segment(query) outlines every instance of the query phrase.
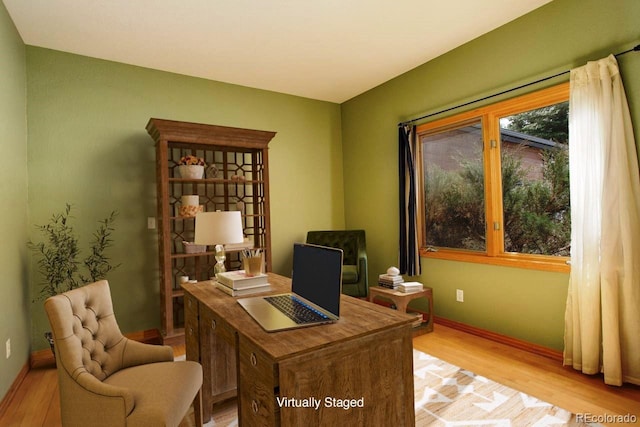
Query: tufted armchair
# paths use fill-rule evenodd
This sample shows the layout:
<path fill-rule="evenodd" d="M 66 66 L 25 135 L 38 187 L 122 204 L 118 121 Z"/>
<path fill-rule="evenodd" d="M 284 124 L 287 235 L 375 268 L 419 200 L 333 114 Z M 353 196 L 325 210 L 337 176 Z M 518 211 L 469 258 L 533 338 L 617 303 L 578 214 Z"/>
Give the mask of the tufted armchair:
<path fill-rule="evenodd" d="M 336 231 L 308 231 L 306 241 L 309 243 L 343 249 L 343 255 L 342 292 L 355 297 L 368 297 L 368 273 L 365 230 L 338 230 Z"/>
<path fill-rule="evenodd" d="M 197 362 L 190 361 L 174 362 L 172 347 L 145 344 L 128 339 L 121 334 L 113 312 L 112 303 L 108 282 L 103 280 L 48 298 L 45 302 L 45 308 L 53 332 L 60 392 L 62 425 L 67 426 L 179 426 L 193 401 L 196 425 L 202 426 L 201 398 L 202 368 Z"/>

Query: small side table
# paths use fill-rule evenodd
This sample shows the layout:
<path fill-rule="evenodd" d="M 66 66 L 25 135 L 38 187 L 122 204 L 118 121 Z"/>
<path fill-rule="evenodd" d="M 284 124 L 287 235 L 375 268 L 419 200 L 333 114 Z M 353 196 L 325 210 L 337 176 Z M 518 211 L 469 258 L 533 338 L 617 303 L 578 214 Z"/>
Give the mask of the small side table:
<path fill-rule="evenodd" d="M 429 303 L 429 314 L 428 321 L 420 328 L 425 328 L 426 332 L 433 332 L 433 292 L 431 287 L 424 287 L 422 291 L 408 292 L 402 292 L 380 286 L 369 287 L 369 294 L 368 301 L 373 303 L 377 296 L 378 297 L 386 298 L 392 301 L 395 305 L 398 311 L 406 312 L 409 302 L 415 299 L 425 297 Z"/>

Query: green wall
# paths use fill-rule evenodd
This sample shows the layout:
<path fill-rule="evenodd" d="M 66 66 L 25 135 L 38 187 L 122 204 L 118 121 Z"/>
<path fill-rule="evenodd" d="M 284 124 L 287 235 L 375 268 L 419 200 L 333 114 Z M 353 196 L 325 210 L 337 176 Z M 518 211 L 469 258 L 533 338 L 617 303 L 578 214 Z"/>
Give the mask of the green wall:
<path fill-rule="evenodd" d="M 61 212 L 67 202 L 72 203 L 79 239 L 86 244 L 99 219 L 103 218 L 113 209 L 119 210 L 111 253 L 114 261 L 123 265 L 109 275 L 116 313 L 123 333 L 159 327 L 157 231 L 147 229 L 147 217 L 156 216 L 154 142 L 144 129 L 150 117 L 276 131 L 269 148 L 273 260 L 274 271 L 288 275 L 291 270 L 291 249 L 294 241 L 303 241 L 307 230 L 314 228 L 342 228 L 344 224 L 340 107 L 336 104 L 226 84 L 33 47 L 27 47 L 28 105 L 29 206 L 32 224 L 45 224 L 53 212 Z M 49 327 L 40 302 L 32 305 L 32 350 L 47 346 L 40 336 Z M 31 260 L 31 290 L 38 286 L 40 278 Z M 31 229 L 31 239 L 38 239 L 37 230 Z"/>
<path fill-rule="evenodd" d="M 397 263 L 398 239 L 397 186 L 397 123 L 444 109 L 554 74 L 632 47 L 639 42 L 640 3 L 636 0 L 556 0 L 551 3 L 344 103 L 342 109 L 346 226 L 366 229 L 371 279 Z M 456 262 L 422 259 L 422 275 L 416 279 L 434 288 L 436 315 L 560 350 L 563 344 L 563 320 L 568 278 L 566 274 Z M 640 54 L 633 53 L 619 58 L 636 131 L 640 128 L 640 66 Z M 465 303 L 455 303 L 455 289 L 464 289 Z M 558 83 L 569 78 L 565 77 L 545 84 Z"/>
<path fill-rule="evenodd" d="M 0 205 L 0 234 L 2 241 L 0 248 L 0 270 L 2 277 L 0 284 L 0 397 L 4 396 L 28 358 L 30 348 L 29 333 L 29 320 L 26 261 L 27 221 L 27 131 L 26 108 L 26 65 L 25 48 L 3 4 L 0 4 L 0 145 L 3 155 L 3 164 L 0 168 L 0 196 L 3 201 Z M 5 358 L 5 342 L 10 339 L 11 355 L 9 359 Z"/>

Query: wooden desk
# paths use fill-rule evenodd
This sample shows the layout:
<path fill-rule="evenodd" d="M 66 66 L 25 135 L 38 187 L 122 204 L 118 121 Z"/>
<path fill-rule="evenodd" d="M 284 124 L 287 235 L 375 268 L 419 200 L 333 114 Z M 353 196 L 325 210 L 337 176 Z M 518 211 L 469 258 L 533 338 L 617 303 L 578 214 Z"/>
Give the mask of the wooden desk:
<path fill-rule="evenodd" d="M 186 359 L 198 361 L 203 365 L 203 421 L 211 419 L 212 404 L 237 396 L 240 425 L 252 426 L 265 425 L 301 426 L 350 425 L 370 426 L 379 425 L 410 426 L 415 425 L 411 316 L 344 295 L 341 301 L 341 318 L 337 323 L 272 333 L 267 333 L 237 304 L 236 299 L 218 290 L 209 282 L 184 284 L 186 319 Z M 290 292 L 290 279 L 269 273 L 273 293 Z M 283 400 L 300 405 L 312 402 L 311 397 L 319 402 L 319 409 L 282 405 Z M 355 399 L 351 408 L 345 409 L 348 399 Z"/>

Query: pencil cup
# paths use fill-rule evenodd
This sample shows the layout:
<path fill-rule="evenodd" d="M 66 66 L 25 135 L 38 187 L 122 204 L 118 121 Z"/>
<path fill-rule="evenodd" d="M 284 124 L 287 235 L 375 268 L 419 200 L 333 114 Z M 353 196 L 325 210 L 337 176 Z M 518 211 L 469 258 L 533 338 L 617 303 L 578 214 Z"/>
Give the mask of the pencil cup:
<path fill-rule="evenodd" d="M 246 276 L 252 277 L 261 274 L 263 271 L 263 254 L 259 254 L 261 255 L 245 257 L 243 259 L 243 268 L 245 271 Z"/>

